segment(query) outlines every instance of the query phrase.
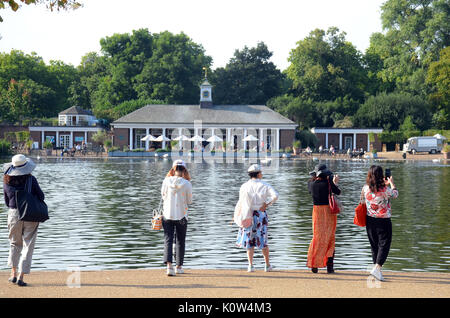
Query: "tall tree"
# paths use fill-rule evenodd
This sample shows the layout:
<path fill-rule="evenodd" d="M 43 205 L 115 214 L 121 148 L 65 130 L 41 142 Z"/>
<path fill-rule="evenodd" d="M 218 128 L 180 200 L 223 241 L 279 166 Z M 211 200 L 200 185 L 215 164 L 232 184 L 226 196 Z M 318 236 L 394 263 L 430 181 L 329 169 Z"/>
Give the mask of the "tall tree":
<path fill-rule="evenodd" d="M 294 94 L 304 99 L 311 99 L 317 101 L 333 100 L 347 96 L 349 98 L 360 101 L 364 101 L 364 90 L 367 80 L 367 75 L 363 66 L 361 53 L 349 42 L 345 38 L 345 32 L 340 32 L 338 28 L 332 27 L 325 32 L 324 30 L 316 29 L 309 34 L 304 40 L 297 42 L 297 47 L 291 51 L 289 58 L 290 64 L 287 70 L 287 74 L 293 83 Z"/>
<path fill-rule="evenodd" d="M 429 97 L 433 107 L 433 124 L 440 129 L 450 129 L 450 47 L 447 47 L 441 51 L 439 61 L 431 63 L 427 75 L 427 83 L 431 85 L 431 93 Z"/>
<path fill-rule="evenodd" d="M 137 94 L 139 99 L 154 99 L 163 100 L 167 103 L 181 104 L 186 103 L 197 103 L 199 99 L 198 92 L 198 86 L 201 80 L 203 67 L 210 67 L 213 58 L 206 55 L 204 48 L 200 45 L 195 43 L 186 35 L 182 33 L 175 35 L 167 31 L 156 34 L 153 34 L 152 53 L 151 57 L 146 60 L 141 73 L 136 76 L 134 88 Z"/>
<path fill-rule="evenodd" d="M 250 48 L 246 46 L 241 50 L 236 50 L 229 62 L 224 68 L 217 68 L 213 73 L 211 77 L 211 82 L 214 86 L 214 104 L 250 104 L 263 105 L 271 98 L 282 94 L 285 89 L 285 77 L 270 59 L 273 54 L 263 42 L 259 42 L 256 47 Z"/>
<path fill-rule="evenodd" d="M 424 85 L 430 63 L 439 59 L 439 51 L 450 44 L 450 21 L 449 17 L 450 5 L 447 0 L 388 0 L 381 7 L 382 12 L 381 16 L 384 33 L 376 33 L 372 35 L 370 47 L 368 51 L 377 56 L 383 62 L 383 67 L 378 70 L 377 77 L 382 79 L 384 83 L 394 83 L 396 90 L 422 95 L 424 98 L 428 93 L 428 87 Z"/>
<path fill-rule="evenodd" d="M 375 96 L 370 96 L 367 100 L 358 110 L 354 118 L 354 125 L 361 127 L 380 127 L 389 131 L 394 130 L 398 130 L 408 116 L 410 117 L 410 121 L 420 130 L 424 130 L 429 128 L 431 124 L 431 114 L 427 101 L 420 97 L 405 93 L 381 93 Z"/>

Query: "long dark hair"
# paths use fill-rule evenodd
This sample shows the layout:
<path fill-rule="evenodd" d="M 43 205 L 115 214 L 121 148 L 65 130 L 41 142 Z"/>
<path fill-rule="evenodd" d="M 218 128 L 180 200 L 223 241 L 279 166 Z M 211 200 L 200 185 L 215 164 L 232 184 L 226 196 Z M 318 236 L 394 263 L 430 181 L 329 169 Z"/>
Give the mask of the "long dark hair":
<path fill-rule="evenodd" d="M 3 180 L 5 184 L 16 187 L 19 186 L 21 186 L 25 184 L 27 179 L 31 174 L 24 175 L 18 176 L 11 176 L 7 174 L 4 174 Z"/>
<path fill-rule="evenodd" d="M 372 192 L 377 192 L 383 188 L 385 187 L 384 176 L 383 170 L 381 166 L 373 165 L 369 168 L 369 169 L 366 180 L 366 183 L 369 187 Z"/>

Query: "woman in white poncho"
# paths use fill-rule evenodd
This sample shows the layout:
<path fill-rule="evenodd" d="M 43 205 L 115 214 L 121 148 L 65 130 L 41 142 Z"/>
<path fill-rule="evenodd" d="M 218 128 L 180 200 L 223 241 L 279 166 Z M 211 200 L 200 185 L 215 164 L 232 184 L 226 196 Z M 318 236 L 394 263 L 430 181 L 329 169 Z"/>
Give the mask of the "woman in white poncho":
<path fill-rule="evenodd" d="M 269 258 L 269 250 L 267 238 L 268 215 L 266 211 L 267 207 L 274 203 L 278 198 L 278 194 L 271 185 L 262 181 L 262 171 L 260 165 L 254 164 L 248 170 L 250 180 L 243 184 L 240 189 L 239 200 L 236 206 L 234 216 L 234 221 L 240 227 L 236 242 L 237 246 L 247 249 L 248 264 L 248 272 L 254 272 L 253 262 L 254 248 L 261 249 L 265 260 L 265 271 L 272 271 Z"/>

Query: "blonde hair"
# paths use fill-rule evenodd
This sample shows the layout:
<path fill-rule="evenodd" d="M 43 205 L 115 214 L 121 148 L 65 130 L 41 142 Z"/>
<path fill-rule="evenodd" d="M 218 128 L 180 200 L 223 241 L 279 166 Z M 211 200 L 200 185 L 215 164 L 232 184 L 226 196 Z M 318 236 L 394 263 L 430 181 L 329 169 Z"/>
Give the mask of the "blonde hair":
<path fill-rule="evenodd" d="M 179 172 L 181 172 L 182 177 L 188 181 L 192 180 L 191 179 L 190 175 L 187 169 L 186 168 L 181 166 L 183 169 Z M 175 176 L 176 168 L 178 167 L 172 167 L 169 171 L 166 176 L 167 177 Z"/>

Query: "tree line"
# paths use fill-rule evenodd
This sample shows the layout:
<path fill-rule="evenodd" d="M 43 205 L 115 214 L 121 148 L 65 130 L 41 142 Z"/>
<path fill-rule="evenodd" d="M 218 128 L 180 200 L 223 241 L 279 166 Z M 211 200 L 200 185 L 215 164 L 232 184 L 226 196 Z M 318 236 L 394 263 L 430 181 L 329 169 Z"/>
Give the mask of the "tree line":
<path fill-rule="evenodd" d="M 449 18 L 450 4 L 445 0 L 388 0 L 381 7 L 382 32 L 371 34 L 370 47 L 362 54 L 346 37 L 346 33 L 335 27 L 313 30 L 290 51 L 288 69 L 280 70 L 270 61 L 272 53 L 263 41 L 254 46 L 237 49 L 226 65 L 212 70 L 212 57 L 207 55 L 202 45 L 194 42 L 185 33 L 175 34 L 168 32 L 152 33 L 147 29 L 134 30 L 130 33 L 116 34 L 100 39 L 101 51 L 86 53 L 77 67 L 58 61 L 51 61 L 47 65 L 36 53 L 28 54 L 14 50 L 8 53 L 0 53 L 0 121 L 12 123 L 46 117 L 54 117 L 62 110 L 74 105 L 92 110 L 97 117 L 112 121 L 147 104 L 195 104 L 199 102 L 199 85 L 203 78 L 203 67 L 207 67 L 209 80 L 213 86 L 213 104 L 264 104 L 293 120 L 299 125 L 298 137 L 306 144 L 311 143 L 304 131 L 312 127 L 380 127 L 387 131 L 419 132 L 430 129 L 450 129 L 450 51 L 448 47 L 450 36 Z"/>

